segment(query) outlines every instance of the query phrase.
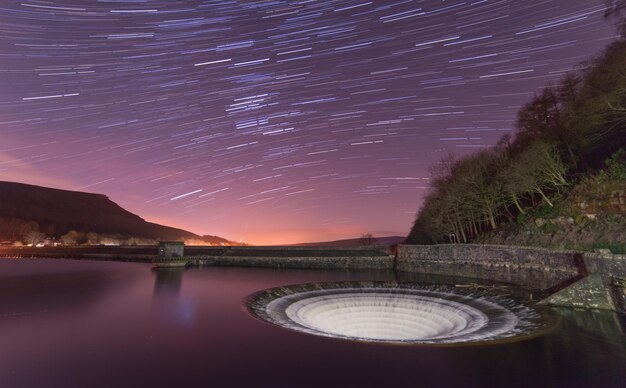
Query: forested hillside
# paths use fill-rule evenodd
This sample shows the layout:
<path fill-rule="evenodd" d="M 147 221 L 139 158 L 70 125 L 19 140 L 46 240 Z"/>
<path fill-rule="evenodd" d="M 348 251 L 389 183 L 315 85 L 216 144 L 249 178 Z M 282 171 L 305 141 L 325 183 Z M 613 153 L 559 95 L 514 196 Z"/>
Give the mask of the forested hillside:
<path fill-rule="evenodd" d="M 556 84 L 547 86 L 518 112 L 516 137 L 503 137 L 496 146 L 462 159 L 449 157 L 437 164 L 432 171 L 432 190 L 426 198 L 407 239 L 408 243 L 470 242 L 483 238 L 506 225 L 521 225 L 562 204 L 572 193 L 572 189 L 578 185 L 577 193 L 580 199 L 580 188 L 595 182 L 597 186 L 604 182 L 618 192 L 626 183 L 626 40 L 622 38 L 606 48 L 601 55 L 581 65 L 579 70 L 569 73 Z M 622 33 L 626 32 L 624 1 L 608 1 L 607 16 L 616 20 Z M 577 211 L 570 206 L 569 213 L 574 219 Z M 584 207 L 580 209 L 580 215 L 586 214 Z M 619 209 L 613 213 L 620 218 Z"/>

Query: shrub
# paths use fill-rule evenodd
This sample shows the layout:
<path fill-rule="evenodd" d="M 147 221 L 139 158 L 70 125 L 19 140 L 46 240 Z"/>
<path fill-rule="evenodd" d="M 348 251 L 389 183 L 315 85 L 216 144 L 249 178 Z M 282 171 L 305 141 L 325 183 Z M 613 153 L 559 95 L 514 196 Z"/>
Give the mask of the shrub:
<path fill-rule="evenodd" d="M 555 232 L 556 232 L 557 228 L 558 227 L 554 224 L 549 222 L 544 225 L 544 231 L 551 234 Z"/>
<path fill-rule="evenodd" d="M 558 214 L 558 210 L 555 206 L 551 206 L 548 204 L 543 204 L 543 205 L 536 209 L 534 213 L 535 216 L 539 218 L 549 218 L 554 215 Z"/>
<path fill-rule="evenodd" d="M 626 254 L 626 245 L 617 243 L 611 243 L 604 241 L 598 241 L 592 245 L 592 249 L 606 249 L 610 250 L 613 254 Z"/>
<path fill-rule="evenodd" d="M 613 181 L 626 181 L 626 152 L 622 149 L 615 153 L 610 157 L 606 159 L 605 163 L 607 170 L 608 178 Z"/>

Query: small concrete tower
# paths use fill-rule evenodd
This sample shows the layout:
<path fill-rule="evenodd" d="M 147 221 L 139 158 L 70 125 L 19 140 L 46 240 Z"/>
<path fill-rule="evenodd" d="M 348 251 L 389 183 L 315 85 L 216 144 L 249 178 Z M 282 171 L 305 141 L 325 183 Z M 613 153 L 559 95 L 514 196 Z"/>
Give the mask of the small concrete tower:
<path fill-rule="evenodd" d="M 161 258 L 182 258 L 184 255 L 184 243 L 179 241 L 160 241 L 158 247 L 158 256 Z"/>

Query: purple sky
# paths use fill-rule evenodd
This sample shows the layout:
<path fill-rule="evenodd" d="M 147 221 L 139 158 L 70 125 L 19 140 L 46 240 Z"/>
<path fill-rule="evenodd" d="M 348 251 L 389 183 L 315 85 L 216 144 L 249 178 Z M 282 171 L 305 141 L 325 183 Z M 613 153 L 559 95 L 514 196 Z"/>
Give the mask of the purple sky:
<path fill-rule="evenodd" d="M 364 233 L 379 235 L 406 235 L 429 185 L 429 166 L 449 152 L 463 154 L 493 145 L 501 135 L 513 130 L 517 110 L 541 88 L 602 49 L 616 36 L 613 27 L 602 19 L 603 4 L 600 0 L 352 1 L 213 1 L 85 0 L 5 1 L 0 6 L 0 179 L 105 194 L 125 208 L 151 221 L 250 243 L 288 243 L 357 237 Z"/>

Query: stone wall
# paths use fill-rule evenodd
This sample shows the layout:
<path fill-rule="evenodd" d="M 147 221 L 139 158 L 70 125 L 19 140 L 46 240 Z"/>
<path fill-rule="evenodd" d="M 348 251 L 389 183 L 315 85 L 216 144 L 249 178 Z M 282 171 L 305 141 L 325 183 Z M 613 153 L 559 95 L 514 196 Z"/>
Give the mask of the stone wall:
<path fill-rule="evenodd" d="M 456 276 L 514 284 L 531 289 L 545 290 L 564 287 L 583 276 L 584 266 L 582 254 L 569 251 L 556 251 L 539 248 L 516 247 L 491 245 L 457 244 L 447 244 L 445 245 L 399 245 L 396 266 L 396 270 L 419 273 Z"/>
<path fill-rule="evenodd" d="M 620 182 L 613 182 L 611 183 L 598 184 L 585 191 L 573 194 L 571 199 L 587 216 L 591 215 L 594 216 L 598 214 L 617 214 L 626 215 L 626 183 Z"/>
<path fill-rule="evenodd" d="M 296 269 L 393 269 L 393 256 L 321 256 L 317 257 L 311 256 L 307 257 L 287 256 L 186 256 L 191 266 L 226 266 L 249 267 L 287 268 Z"/>
<path fill-rule="evenodd" d="M 583 258 L 588 276 L 566 288 L 550 296 L 540 303 L 547 305 L 601 309 L 606 309 L 626 313 L 626 255 L 616 255 L 605 252 L 586 252 Z"/>
<path fill-rule="evenodd" d="M 220 253 L 196 252 L 187 252 L 186 258 L 192 266 L 229 266 L 283 268 L 304 269 L 393 269 L 394 257 L 389 255 L 384 247 L 371 246 L 357 247 L 285 246 L 238 246 L 229 247 Z"/>
<path fill-rule="evenodd" d="M 614 306 L 614 310 L 626 313 L 626 255 L 618 255 L 603 253 L 589 253 L 584 255 L 584 259 L 586 267 L 589 273 L 597 274 L 605 288 L 608 290 Z"/>

